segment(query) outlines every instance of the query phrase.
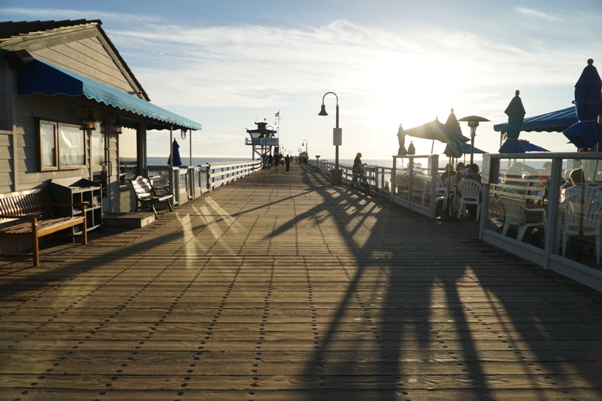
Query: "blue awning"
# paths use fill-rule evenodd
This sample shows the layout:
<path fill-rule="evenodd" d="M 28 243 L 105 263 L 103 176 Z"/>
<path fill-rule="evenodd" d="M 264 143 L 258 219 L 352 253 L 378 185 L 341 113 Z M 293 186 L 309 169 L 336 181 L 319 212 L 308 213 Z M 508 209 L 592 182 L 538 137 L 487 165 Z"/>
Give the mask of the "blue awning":
<path fill-rule="evenodd" d="M 531 117 L 524 119 L 522 125 L 521 132 L 562 132 L 570 126 L 578 121 L 575 108 L 574 106 L 568 108 Z M 500 124 L 494 125 L 494 131 L 507 131 L 507 122 Z"/>
<path fill-rule="evenodd" d="M 17 90 L 19 95 L 28 95 L 36 93 L 47 95 L 63 94 L 69 96 L 84 96 L 90 99 L 116 108 L 143 116 L 147 118 L 146 124 L 148 129 L 167 129 L 172 125 L 178 129 L 202 130 L 201 124 L 195 122 L 168 111 L 142 99 L 75 73 L 40 60 L 36 60 L 23 66 L 18 72 Z"/>

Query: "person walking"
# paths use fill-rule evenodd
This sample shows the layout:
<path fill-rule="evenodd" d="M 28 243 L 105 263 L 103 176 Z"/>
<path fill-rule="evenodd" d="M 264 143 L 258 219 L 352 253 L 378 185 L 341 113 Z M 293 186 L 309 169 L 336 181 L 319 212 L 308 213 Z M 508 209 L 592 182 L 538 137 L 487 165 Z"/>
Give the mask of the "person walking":
<path fill-rule="evenodd" d="M 290 168 L 291 158 L 290 154 L 287 154 L 284 161 L 285 161 L 286 172 L 289 172 Z"/>
<path fill-rule="evenodd" d="M 357 183 L 361 169 L 363 168 L 363 165 L 361 160 L 362 154 L 358 152 L 354 160 L 354 161 L 352 169 L 352 181 L 350 187 L 350 188 L 354 188 L 354 187 Z"/>

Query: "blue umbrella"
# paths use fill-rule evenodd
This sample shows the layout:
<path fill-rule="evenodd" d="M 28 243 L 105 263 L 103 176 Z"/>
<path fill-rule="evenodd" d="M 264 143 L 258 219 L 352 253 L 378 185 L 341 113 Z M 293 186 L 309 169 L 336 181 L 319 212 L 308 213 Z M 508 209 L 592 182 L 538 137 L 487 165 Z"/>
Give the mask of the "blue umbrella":
<path fill-rule="evenodd" d="M 602 81 L 596 69 L 593 65 L 593 59 L 588 59 L 588 64 L 584 69 L 578 81 L 575 86 L 575 107 L 579 121 L 562 132 L 568 139 L 580 149 L 592 149 L 602 138 L 602 130 L 596 122 L 600 107 L 602 87 Z"/>
<path fill-rule="evenodd" d="M 470 154 L 471 150 L 471 145 L 467 143 L 464 143 L 459 146 L 461 152 L 465 154 Z M 483 154 L 487 153 L 487 152 L 476 147 L 473 148 L 473 153 L 476 154 Z"/>
<path fill-rule="evenodd" d="M 173 164 L 171 165 L 175 166 L 180 166 L 183 164 L 182 163 L 179 151 L 179 147 L 180 147 L 176 140 L 174 139 L 172 146 Z M 171 161 L 168 157 L 168 163 L 166 164 L 170 165 L 170 161 Z"/>
<path fill-rule="evenodd" d="M 500 153 L 524 153 L 525 151 L 518 140 L 520 133 L 525 113 L 525 110 L 523 106 L 522 101 L 519 96 L 520 92 L 517 90 L 514 97 L 509 104 L 505 112 L 508 116 L 508 122 L 506 134 L 507 135 L 507 139 L 499 150 Z"/>
<path fill-rule="evenodd" d="M 525 152 L 549 152 L 549 150 L 529 142 L 530 141 L 524 140 L 519 140 L 520 143 Z"/>

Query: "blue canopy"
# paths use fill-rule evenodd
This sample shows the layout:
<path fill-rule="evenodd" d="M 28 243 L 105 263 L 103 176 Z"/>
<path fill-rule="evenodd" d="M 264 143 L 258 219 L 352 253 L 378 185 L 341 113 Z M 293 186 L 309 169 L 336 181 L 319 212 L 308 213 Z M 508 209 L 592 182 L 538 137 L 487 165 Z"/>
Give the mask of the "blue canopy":
<path fill-rule="evenodd" d="M 570 107 L 565 109 L 555 111 L 527 118 L 524 119 L 522 124 L 521 131 L 528 132 L 562 132 L 570 126 L 578 121 L 575 107 Z M 506 132 L 508 123 L 503 123 L 494 125 L 494 130 Z"/>
<path fill-rule="evenodd" d="M 460 144 L 459 147 L 462 153 L 465 154 L 470 154 L 471 152 L 471 145 L 468 143 L 462 143 L 464 144 Z M 476 154 L 483 154 L 488 153 L 476 147 L 474 147 L 473 153 Z"/>
<path fill-rule="evenodd" d="M 201 130 L 202 126 L 198 123 L 175 114 L 144 100 L 70 71 L 37 59 L 24 65 L 18 72 L 17 90 L 19 95 L 28 95 L 36 93 L 41 93 L 45 95 L 52 95 L 63 94 L 69 96 L 79 96 L 83 95 L 89 99 L 126 111 L 147 117 L 147 129 L 166 129 L 172 125 L 176 128 L 182 129 Z"/>

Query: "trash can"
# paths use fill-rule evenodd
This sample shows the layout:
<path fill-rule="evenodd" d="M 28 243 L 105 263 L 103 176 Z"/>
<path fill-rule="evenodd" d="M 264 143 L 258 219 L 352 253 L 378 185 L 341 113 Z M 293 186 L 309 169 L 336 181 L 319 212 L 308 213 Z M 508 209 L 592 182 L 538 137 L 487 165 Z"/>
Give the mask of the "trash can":
<path fill-rule="evenodd" d="M 337 170 L 333 169 L 330 169 L 330 180 L 331 184 L 335 185 L 335 175 Z M 342 174 L 343 170 L 339 168 L 338 173 L 337 180 L 338 184 L 341 184 L 342 182 Z"/>

